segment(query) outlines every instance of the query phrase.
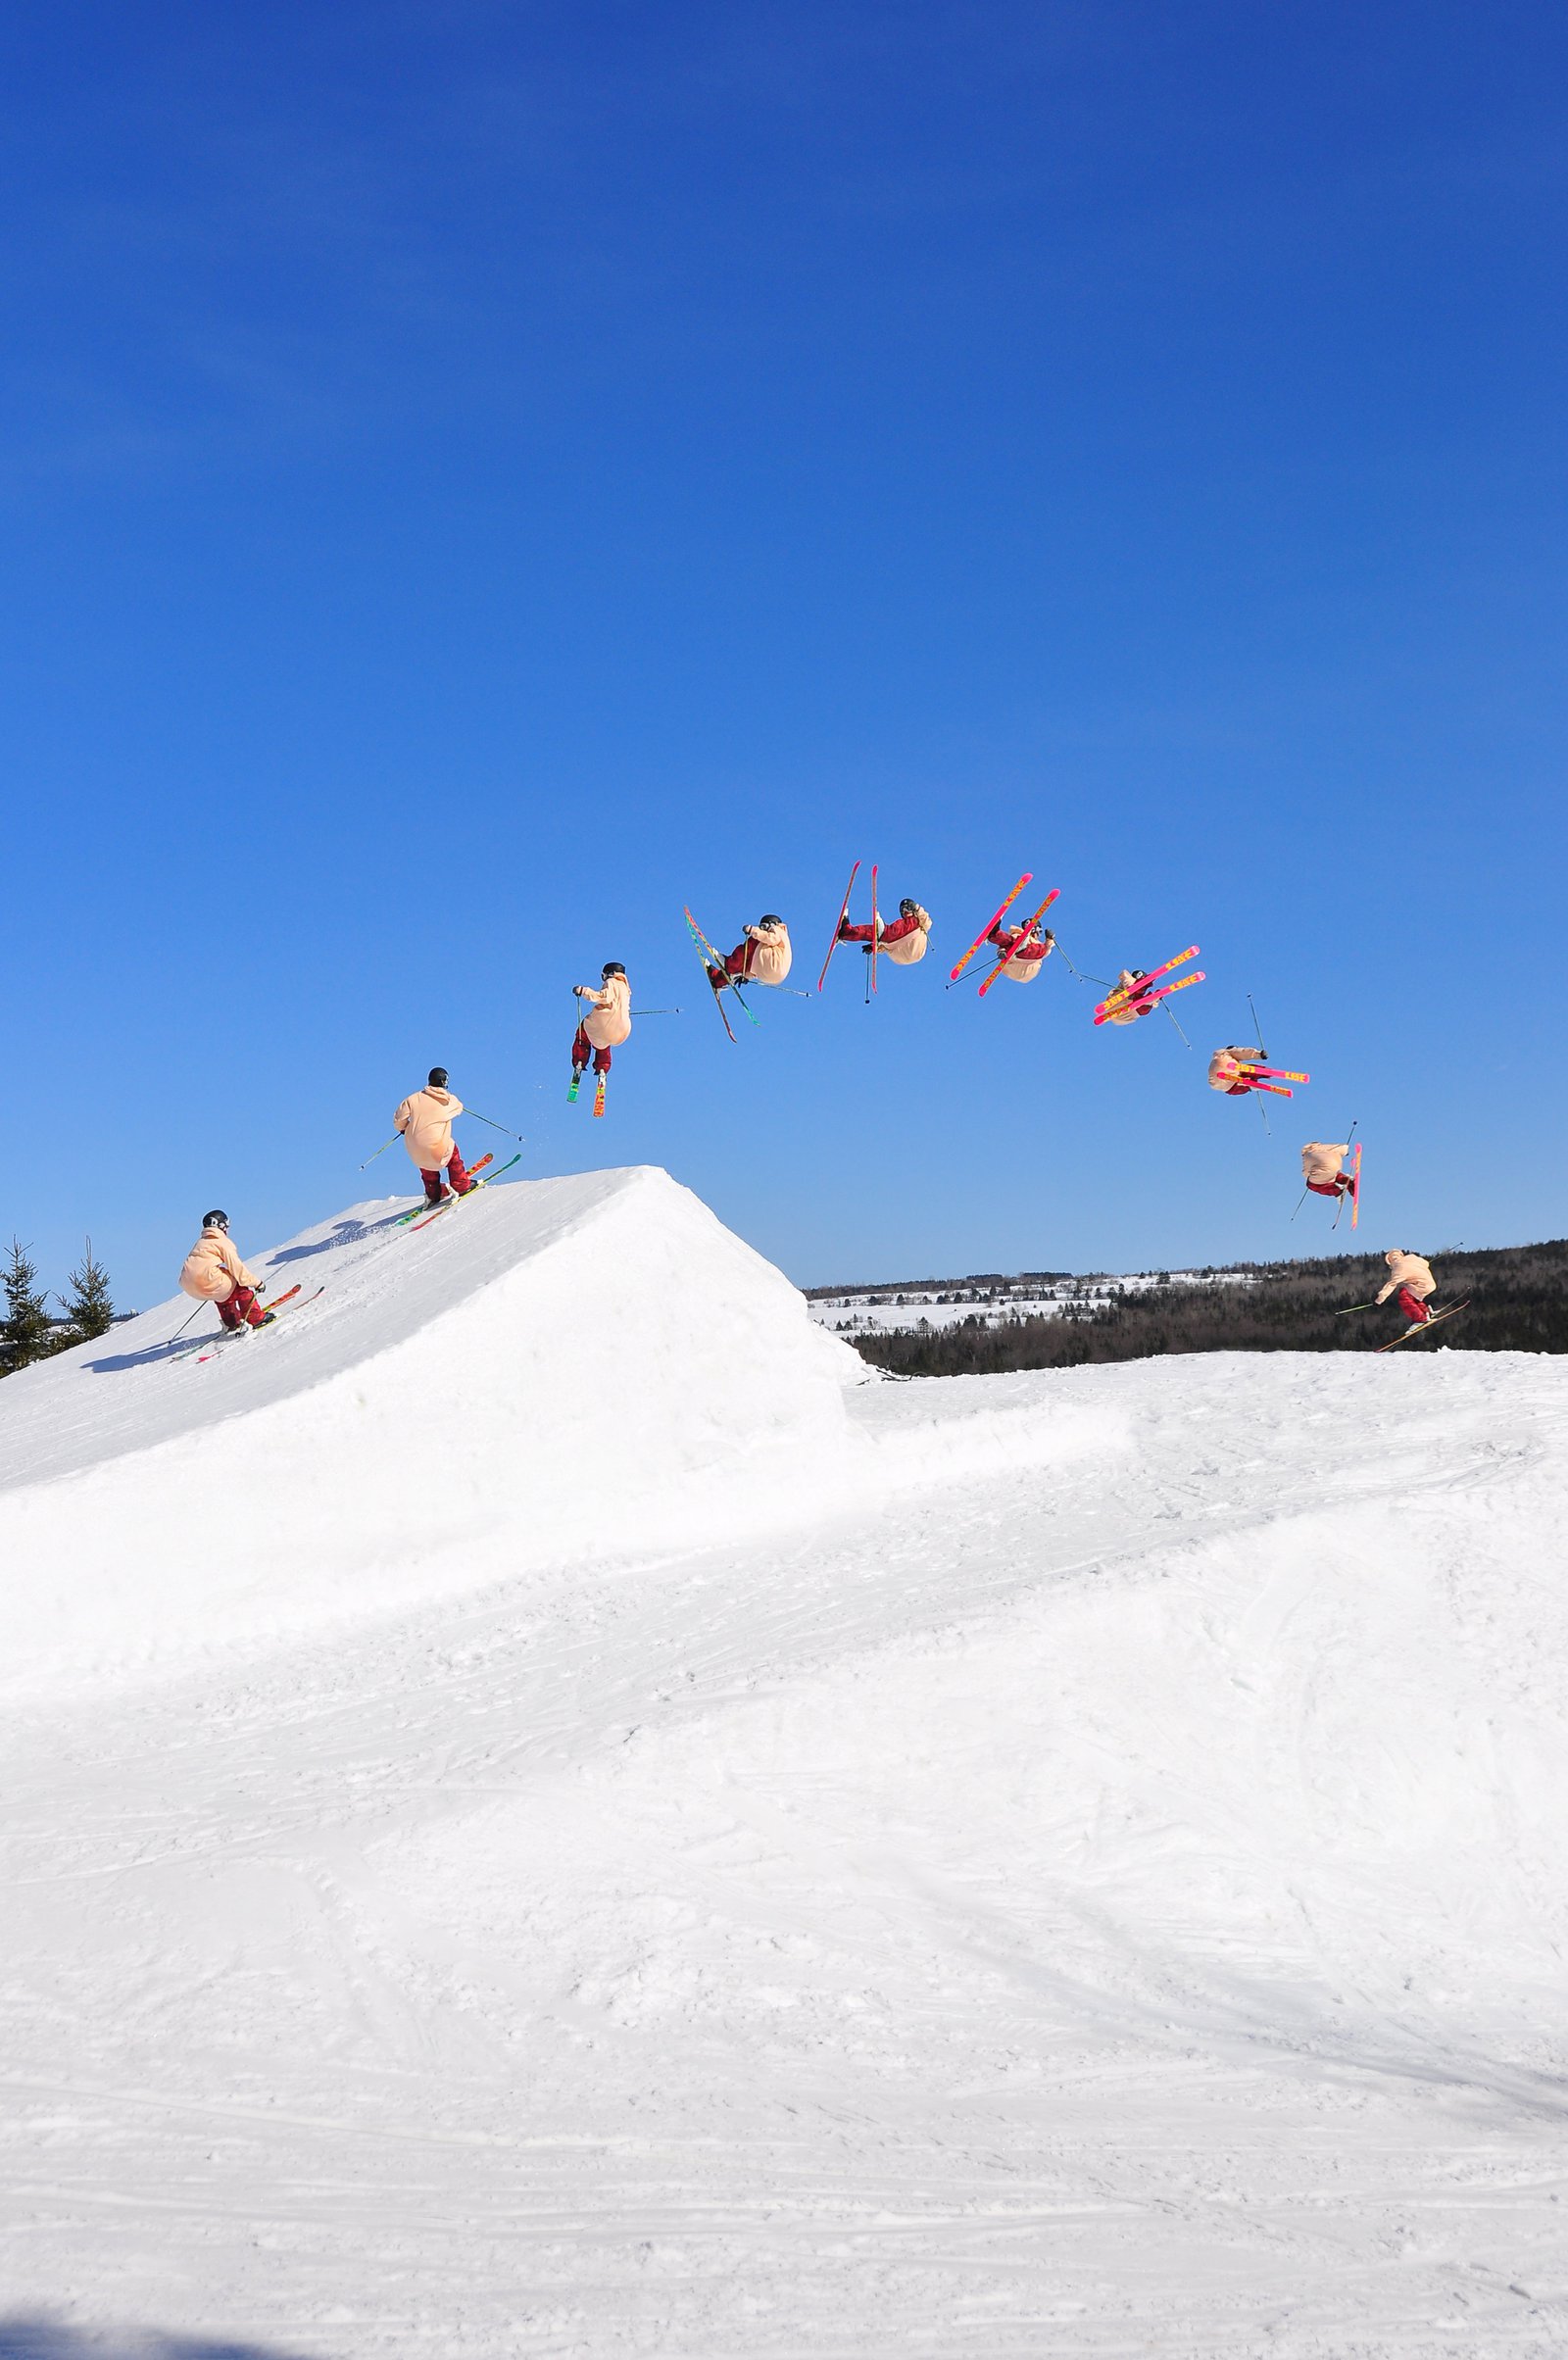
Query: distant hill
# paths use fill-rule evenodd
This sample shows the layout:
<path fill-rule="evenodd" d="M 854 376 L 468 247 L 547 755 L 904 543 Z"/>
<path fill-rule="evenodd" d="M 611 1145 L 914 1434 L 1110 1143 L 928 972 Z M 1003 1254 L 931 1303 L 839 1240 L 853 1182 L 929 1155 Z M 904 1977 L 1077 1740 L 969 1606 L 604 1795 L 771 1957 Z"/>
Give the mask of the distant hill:
<path fill-rule="evenodd" d="M 813 1289 L 819 1317 L 825 1301 L 874 1304 L 877 1324 L 860 1333 L 848 1319 L 838 1330 L 868 1362 L 903 1375 L 973 1374 L 1220 1351 L 1369 1352 L 1403 1325 L 1392 1303 L 1381 1309 L 1335 1314 L 1374 1296 L 1388 1275 L 1382 1254 L 1263 1263 L 1119 1281 L 1099 1276 L 1064 1289 L 1059 1281 L 1045 1307 L 1008 1309 L 1008 1295 L 1039 1298 L 1043 1273 L 1022 1278 L 906 1282 L 902 1289 Z M 1470 1308 L 1443 1329 L 1443 1343 L 1460 1351 L 1568 1352 L 1568 1239 L 1509 1248 L 1433 1253 L 1440 1304 L 1471 1297 Z M 906 1324 L 892 1325 L 898 1294 L 912 1295 L 916 1287 L 944 1307 L 934 1321 L 909 1304 Z M 986 1289 L 988 1297 L 974 1310 L 962 1307 L 967 1290 Z"/>

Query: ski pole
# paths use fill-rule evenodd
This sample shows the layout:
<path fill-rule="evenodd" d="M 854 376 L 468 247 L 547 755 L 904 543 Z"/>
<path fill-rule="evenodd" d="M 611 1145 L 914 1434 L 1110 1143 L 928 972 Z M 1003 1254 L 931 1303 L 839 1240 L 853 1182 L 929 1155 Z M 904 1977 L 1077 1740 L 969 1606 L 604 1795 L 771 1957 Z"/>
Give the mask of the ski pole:
<path fill-rule="evenodd" d="M 1179 1022 L 1167 1006 L 1165 1011 L 1173 1024 L 1184 1044 L 1191 1049 L 1192 1045 Z M 1267 1128 L 1267 1120 L 1265 1111 L 1265 1125 Z"/>
<path fill-rule="evenodd" d="M 631 1011 L 633 1016 L 639 1018 L 649 1016 L 678 1014 L 684 1012 L 679 1007 L 674 1008 L 635 1009 Z"/>
<path fill-rule="evenodd" d="M 1333 1315 L 1342 1316 L 1367 1308 L 1379 1307 L 1374 1300 L 1368 1303 L 1349 1306 L 1346 1306 L 1336 1311 Z"/>
<path fill-rule="evenodd" d="M 510 1138 L 516 1140 L 521 1144 L 526 1143 L 523 1135 L 514 1133 L 507 1127 L 495 1122 L 470 1106 L 466 1106 L 465 1111 Z"/>
<path fill-rule="evenodd" d="M 368 1158 L 359 1167 L 362 1171 L 368 1168 L 369 1162 L 374 1160 L 400 1138 L 402 1134 L 396 1132 Z"/>
<path fill-rule="evenodd" d="M 204 1306 L 203 1303 L 198 1303 L 196 1306 L 181 1324 L 181 1325 L 168 1341 L 171 1345 L 177 1340 L 185 1331 Z"/>
<path fill-rule="evenodd" d="M 1105 979 L 1096 978 L 1087 972 L 1078 970 L 1065 953 L 1058 939 L 1055 945 L 1056 951 L 1075 979 L 1099 983 L 1105 989 L 1111 988 Z"/>
<path fill-rule="evenodd" d="M 1255 1031 L 1258 1045 L 1259 1057 L 1266 1059 L 1267 1052 L 1263 1045 L 1261 1028 L 1252 995 L 1249 991 L 1247 995 L 1250 1008 L 1253 1015 Z"/>
<path fill-rule="evenodd" d="M 1291 1218 L 1292 1222 L 1296 1218 L 1304 1203 L 1307 1192 L 1304 1188 Z"/>

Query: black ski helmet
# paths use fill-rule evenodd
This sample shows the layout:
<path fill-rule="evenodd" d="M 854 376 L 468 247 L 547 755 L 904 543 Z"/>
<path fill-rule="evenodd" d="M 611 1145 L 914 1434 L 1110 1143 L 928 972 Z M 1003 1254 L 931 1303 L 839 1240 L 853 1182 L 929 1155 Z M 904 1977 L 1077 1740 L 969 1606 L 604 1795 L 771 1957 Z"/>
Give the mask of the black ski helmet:
<path fill-rule="evenodd" d="M 427 1087 L 445 1088 L 448 1083 L 448 1073 L 446 1068 L 439 1066 L 434 1066 L 430 1069 L 427 1079 Z"/>
<path fill-rule="evenodd" d="M 763 926 L 783 926 L 785 921 L 775 913 L 764 913 L 758 923 Z"/>
<path fill-rule="evenodd" d="M 901 900 L 899 907 L 901 916 L 912 916 L 916 914 L 919 907 L 915 900 L 909 897 L 906 897 Z"/>
<path fill-rule="evenodd" d="M 613 975 L 624 977 L 627 972 L 623 963 L 617 960 L 611 960 L 604 963 L 602 970 L 602 976 L 607 977 Z"/>
<path fill-rule="evenodd" d="M 202 1221 L 203 1230 L 218 1229 L 227 1233 L 228 1217 L 225 1211 L 216 1208 L 204 1214 Z"/>

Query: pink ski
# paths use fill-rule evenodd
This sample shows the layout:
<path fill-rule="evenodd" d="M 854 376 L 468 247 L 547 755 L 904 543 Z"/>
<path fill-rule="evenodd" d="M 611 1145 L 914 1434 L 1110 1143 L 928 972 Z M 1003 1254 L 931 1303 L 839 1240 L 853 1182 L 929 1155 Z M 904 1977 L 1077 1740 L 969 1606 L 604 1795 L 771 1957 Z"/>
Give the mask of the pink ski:
<path fill-rule="evenodd" d="M 1059 896 L 1059 889 L 1053 889 L 1025 924 L 1017 941 L 1005 955 L 999 954 L 998 963 L 981 983 L 977 997 L 984 997 L 1019 953 L 1034 936 L 1044 914 Z"/>
<path fill-rule="evenodd" d="M 972 959 L 1023 891 L 1033 880 L 1033 872 L 1024 872 L 969 949 L 964 953 L 951 972 L 949 981 L 956 981 Z"/>
<path fill-rule="evenodd" d="M 858 859 L 852 869 L 831 942 L 819 975 L 817 991 L 821 993 L 829 965 L 839 941 L 839 933 L 848 914 L 854 884 L 861 863 Z"/>
<path fill-rule="evenodd" d="M 869 978 L 871 992 L 876 992 L 878 985 L 877 965 L 879 943 L 879 921 L 877 889 L 878 865 L 873 862 L 870 874 L 871 908 L 871 929 Z"/>
<path fill-rule="evenodd" d="M 1105 1015 L 1105 1011 L 1126 1006 L 1126 1001 L 1141 1001 L 1149 984 L 1156 984 L 1185 959 L 1198 959 L 1198 945 L 1194 941 L 1186 951 L 1176 951 L 1176 959 L 1165 959 L 1164 967 L 1150 967 L 1147 975 L 1141 975 L 1130 991 L 1118 983 L 1094 1009 L 1094 1021 L 1097 1025 Z M 1190 977 L 1190 982 L 1198 982 L 1198 977 Z"/>

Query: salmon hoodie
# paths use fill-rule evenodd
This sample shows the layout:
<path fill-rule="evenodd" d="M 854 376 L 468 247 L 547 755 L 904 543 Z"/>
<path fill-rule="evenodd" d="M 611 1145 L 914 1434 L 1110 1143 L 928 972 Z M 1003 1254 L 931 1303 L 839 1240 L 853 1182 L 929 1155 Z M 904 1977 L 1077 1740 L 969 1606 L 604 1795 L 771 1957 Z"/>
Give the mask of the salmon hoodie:
<path fill-rule="evenodd" d="M 181 1291 L 198 1301 L 225 1302 L 239 1285 L 255 1290 L 262 1281 L 247 1267 L 224 1232 L 217 1227 L 206 1227 L 185 1260 L 178 1280 Z"/>
<path fill-rule="evenodd" d="M 416 1169 L 422 1172 L 445 1169 L 456 1148 L 451 1129 L 452 1120 L 464 1111 L 463 1102 L 446 1089 L 428 1085 L 402 1101 L 394 1116 L 394 1128 L 404 1136 L 406 1148 Z"/>

